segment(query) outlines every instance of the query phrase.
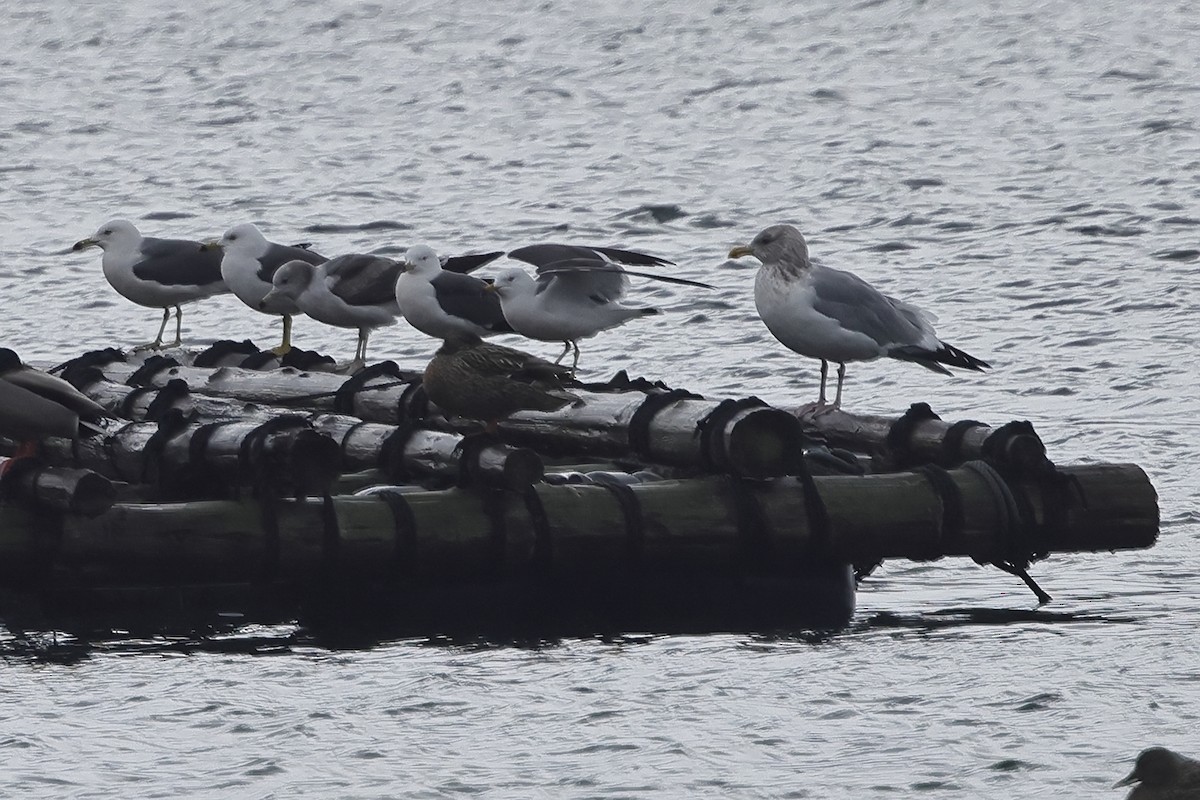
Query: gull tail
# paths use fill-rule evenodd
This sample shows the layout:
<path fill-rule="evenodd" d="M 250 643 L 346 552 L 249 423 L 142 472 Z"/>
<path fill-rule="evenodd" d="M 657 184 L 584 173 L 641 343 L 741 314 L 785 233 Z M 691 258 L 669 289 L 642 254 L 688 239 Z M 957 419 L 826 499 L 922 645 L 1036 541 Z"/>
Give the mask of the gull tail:
<path fill-rule="evenodd" d="M 990 364 L 972 356 L 944 342 L 939 342 L 939 349 L 931 350 L 917 346 L 905 346 L 892 348 L 888 353 L 890 357 L 919 364 L 935 372 L 948 375 L 952 374 L 944 365 L 976 371 L 982 371 L 990 368 Z"/>

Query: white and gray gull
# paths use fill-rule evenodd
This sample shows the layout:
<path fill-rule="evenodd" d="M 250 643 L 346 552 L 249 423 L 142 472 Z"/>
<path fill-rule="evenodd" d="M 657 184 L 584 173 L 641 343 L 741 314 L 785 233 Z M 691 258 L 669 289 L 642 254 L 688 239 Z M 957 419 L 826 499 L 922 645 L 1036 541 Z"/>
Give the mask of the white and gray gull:
<path fill-rule="evenodd" d="M 154 341 L 147 346 L 155 350 L 162 346 L 162 338 L 173 307 L 176 313 L 176 328 L 175 347 L 181 343 L 181 305 L 228 291 L 221 274 L 221 254 L 213 250 L 204 250 L 200 241 L 144 237 L 133 223 L 122 219 L 115 219 L 101 226 L 92 236 L 74 243 L 72 250 L 80 251 L 95 246 L 102 249 L 102 272 L 115 290 L 138 305 L 163 309 L 162 324 Z"/>
<path fill-rule="evenodd" d="M 499 297 L 487 290 L 488 282 L 452 269 L 449 260 L 444 267 L 434 249 L 424 245 L 409 247 L 406 253 L 402 272 L 394 284 L 394 296 L 402 314 L 413 327 L 429 336 L 445 340 L 461 336 L 483 337 L 512 331 L 501 310 Z M 500 253 L 488 254 L 497 258 Z"/>
<path fill-rule="evenodd" d="M 326 262 L 327 258 L 305 247 L 283 245 L 269 241 L 253 223 L 242 223 L 232 227 L 217 241 L 207 243 L 204 248 L 218 250 L 222 255 L 220 267 L 222 276 L 229 289 L 244 303 L 257 311 L 282 317 L 283 323 L 282 342 L 274 351 L 282 356 L 291 349 L 292 316 L 301 312 L 293 298 L 278 294 L 270 303 L 263 305 L 263 300 L 273 287 L 272 277 L 285 262 L 297 260 L 315 265 Z"/>
<path fill-rule="evenodd" d="M 655 256 L 613 248 L 546 243 L 527 246 L 509 252 L 507 257 L 534 265 L 537 273 L 536 279 L 521 269 L 511 268 L 500 273 L 490 288 L 499 296 L 504 317 L 515 332 L 532 339 L 563 342 L 564 348 L 554 363 L 558 363 L 574 349 L 572 374 L 578 365 L 580 353 L 577 340 L 620 325 L 633 318 L 661 313 L 655 308 L 629 306 L 621 302 L 628 289 L 631 275 L 672 283 L 713 289 L 709 284 L 653 273 L 628 270 L 621 265 L 644 266 L 673 266 L 673 262 Z"/>
<path fill-rule="evenodd" d="M 368 338 L 372 329 L 392 324 L 401 313 L 396 294 L 396 286 L 405 268 L 402 262 L 373 254 L 348 254 L 335 257 L 321 264 L 311 264 L 301 260 L 292 260 L 279 267 L 272 279 L 272 288 L 259 303 L 263 308 L 288 300 L 294 302 L 302 312 L 319 321 L 334 326 L 358 329 L 359 337 L 353 364 L 365 363 Z M 448 258 L 445 263 L 449 269 L 470 270 L 498 257 L 501 252 Z"/>
<path fill-rule="evenodd" d="M 40 438 L 47 436 L 75 439 L 86 431 L 104 432 L 96 423 L 112 416 L 107 410 L 62 379 L 23 364 L 17 354 L 9 348 L 0 348 L 0 435 L 8 436 L 23 443 L 17 455 L 31 454 Z"/>
<path fill-rule="evenodd" d="M 734 247 L 729 253 L 730 258 L 752 255 L 763 262 L 755 278 L 755 302 L 760 317 L 777 340 L 796 353 L 821 360 L 821 382 L 819 398 L 813 409 L 840 408 L 846 361 L 872 360 L 883 356 L 916 363 L 941 374 L 951 374 L 946 366 L 981 371 L 990 365 L 938 339 L 932 325 L 932 317 L 919 308 L 886 295 L 852 273 L 827 267 L 811 259 L 805 239 L 797 228 L 782 223 L 762 230 L 749 245 Z M 835 402 L 829 407 L 825 394 L 829 360 L 838 363 L 838 381 Z"/>

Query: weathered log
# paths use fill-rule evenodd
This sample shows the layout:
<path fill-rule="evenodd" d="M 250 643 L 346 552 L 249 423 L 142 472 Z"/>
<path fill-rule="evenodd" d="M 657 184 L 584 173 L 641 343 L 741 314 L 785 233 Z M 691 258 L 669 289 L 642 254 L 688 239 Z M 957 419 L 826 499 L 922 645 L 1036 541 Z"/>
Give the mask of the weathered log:
<path fill-rule="evenodd" d="M 48 466 L 33 458 L 19 459 L 0 458 L 0 496 L 40 509 L 77 514 L 87 517 L 94 517 L 109 509 L 116 499 L 116 491 L 111 481 L 91 470 Z"/>
<path fill-rule="evenodd" d="M 800 426 L 791 414 L 756 402 L 708 401 L 687 393 L 574 391 L 584 402 L 552 413 L 520 412 L 499 423 L 501 436 L 507 441 L 553 452 L 580 452 L 611 457 L 636 455 L 649 462 L 733 472 L 748 477 L 768 477 L 792 472 L 803 443 Z M 384 374 L 349 379 L 288 369 L 260 372 L 230 368 L 208 369 L 167 365 L 156 371 L 143 372 L 137 380 L 159 387 L 174 379 L 184 380 L 193 393 L 240 398 L 254 403 L 348 413 L 367 421 L 395 424 L 415 417 L 414 373 Z M 479 423 L 443 418 L 433 413 L 424 420 L 431 426 L 458 431 L 478 431 Z M 112 378 L 127 380 L 134 370 L 130 364 L 114 364 L 105 369 Z"/>
<path fill-rule="evenodd" d="M 889 467 L 900 468 L 926 463 L 950 467 L 987 455 L 1022 468 L 1038 468 L 1046 463 L 1046 449 L 1031 427 L 1005 431 L 1002 437 L 992 438 L 1000 429 L 975 421 L 948 422 L 935 418 L 926 405 L 917 404 L 903 417 L 852 414 L 841 410 L 825 410 L 818 413 L 806 412 L 799 417 L 803 424 L 816 430 L 833 446 L 876 455 Z M 984 446 L 988 446 L 994 451 L 986 455 Z"/>
<path fill-rule="evenodd" d="M 56 580 L 68 583 L 156 583 L 253 580 L 378 580 L 393 585 L 539 579 L 610 579 L 633 570 L 647 574 L 732 573 L 790 575 L 812 561 L 867 562 L 888 558 L 931 559 L 958 555 L 984 562 L 1022 564 L 1049 553 L 1149 547 L 1158 535 L 1157 497 L 1144 472 L 1133 464 L 1063 468 L 1060 479 L 1006 483 L 990 468 L 974 464 L 942 473 L 937 481 L 918 473 L 813 478 L 811 484 L 789 478 L 757 482 L 723 476 L 638 483 L 626 486 L 539 484 L 523 492 L 415 491 L 317 500 L 201 501 L 170 505 L 122 504 L 91 520 L 65 515 L 59 539 L 48 544 L 43 524 L 10 507 L 0 507 L 0 552 L 6 573 L 39 563 L 54 563 Z"/>
<path fill-rule="evenodd" d="M 130 422 L 103 436 L 83 438 L 73 447 L 71 441 L 48 437 L 43 446 L 48 459 L 66 462 L 74 459 L 77 464 L 114 479 L 132 482 L 162 483 L 168 488 L 225 492 L 245 484 L 266 483 L 288 492 L 322 494 L 338 474 L 338 445 L 327 436 L 317 433 L 303 417 L 277 417 L 264 422 L 258 420 L 205 423 L 185 422 L 180 414 L 158 423 Z"/>

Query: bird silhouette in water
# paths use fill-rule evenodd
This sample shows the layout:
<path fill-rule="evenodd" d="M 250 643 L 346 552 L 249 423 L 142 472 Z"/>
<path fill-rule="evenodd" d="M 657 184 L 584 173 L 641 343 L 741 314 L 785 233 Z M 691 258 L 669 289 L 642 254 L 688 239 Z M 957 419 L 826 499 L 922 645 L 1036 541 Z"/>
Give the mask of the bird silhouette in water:
<path fill-rule="evenodd" d="M 1114 786 L 1118 787 L 1136 784 L 1127 796 L 1129 800 L 1200 800 L 1200 761 L 1181 755 L 1163 747 L 1151 747 L 1141 752 L 1131 773 Z"/>
<path fill-rule="evenodd" d="M 570 380 L 570 369 L 516 349 L 485 342 L 476 335 L 462 334 L 445 339 L 424 371 L 423 384 L 429 399 L 447 414 L 485 422 L 487 432 L 495 434 L 500 419 L 522 410 L 553 411 L 583 400 L 562 388 Z"/>

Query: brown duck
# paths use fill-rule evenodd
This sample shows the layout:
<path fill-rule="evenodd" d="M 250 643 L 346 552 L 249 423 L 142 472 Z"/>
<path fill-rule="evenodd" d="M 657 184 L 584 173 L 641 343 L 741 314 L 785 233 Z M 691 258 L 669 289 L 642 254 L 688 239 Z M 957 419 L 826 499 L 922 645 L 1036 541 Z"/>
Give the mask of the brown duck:
<path fill-rule="evenodd" d="M 1115 786 L 1137 784 L 1128 795 L 1128 800 L 1200 800 L 1200 761 L 1186 757 L 1162 747 L 1150 747 L 1138 755 L 1133 771 Z"/>
<path fill-rule="evenodd" d="M 578 397 L 562 389 L 563 383 L 570 380 L 570 369 L 516 349 L 485 342 L 477 336 L 463 335 L 445 340 L 425 369 L 422 381 L 429 399 L 445 413 L 485 422 L 489 432 L 495 432 L 499 420 L 521 410 L 555 411 L 569 404 L 582 402 Z"/>

